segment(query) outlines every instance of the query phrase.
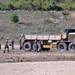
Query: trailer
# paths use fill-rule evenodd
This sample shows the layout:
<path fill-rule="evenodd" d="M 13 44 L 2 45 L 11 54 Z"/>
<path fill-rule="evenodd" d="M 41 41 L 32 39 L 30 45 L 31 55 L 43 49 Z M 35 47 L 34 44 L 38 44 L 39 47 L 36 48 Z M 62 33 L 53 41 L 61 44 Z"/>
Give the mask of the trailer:
<path fill-rule="evenodd" d="M 21 36 L 22 38 L 22 45 L 23 49 L 27 51 L 31 51 L 31 50 L 35 51 L 34 42 L 36 39 L 37 37 L 37 47 L 38 47 L 36 51 L 39 52 L 42 50 L 44 51 L 45 50 L 49 51 L 50 49 L 55 48 L 56 48 L 61 51 L 68 50 L 66 51 L 74 50 L 75 48 L 75 43 L 74 45 L 75 39 L 75 29 L 66 29 L 61 33 L 63 34 L 55 35 L 57 34 L 49 35 L 25 35 Z"/>

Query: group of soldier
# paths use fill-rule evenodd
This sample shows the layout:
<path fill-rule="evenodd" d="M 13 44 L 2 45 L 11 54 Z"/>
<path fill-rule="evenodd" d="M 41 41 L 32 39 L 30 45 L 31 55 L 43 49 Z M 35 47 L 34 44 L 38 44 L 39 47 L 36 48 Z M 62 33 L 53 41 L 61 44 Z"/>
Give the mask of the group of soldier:
<path fill-rule="evenodd" d="M 12 38 L 10 44 L 9 43 L 9 38 L 7 37 L 5 42 L 5 46 L 3 52 L 4 54 L 6 50 L 9 52 L 9 45 L 10 45 L 12 50 L 15 50 L 14 45 L 15 41 L 14 38 Z M 21 34 L 21 36 L 18 42 L 19 42 L 19 48 L 20 50 L 23 49 L 22 46 L 22 44 L 25 39 L 25 38 L 24 34 Z M 23 42 L 22 40 L 23 37 Z"/>
<path fill-rule="evenodd" d="M 9 53 L 9 40 L 10 39 L 6 38 L 5 45 L 3 53 L 5 53 L 6 50 L 6 48 Z M 15 50 L 14 46 L 15 40 L 14 42 L 14 38 L 12 38 L 11 43 L 12 44 L 10 44 L 13 50 Z"/>

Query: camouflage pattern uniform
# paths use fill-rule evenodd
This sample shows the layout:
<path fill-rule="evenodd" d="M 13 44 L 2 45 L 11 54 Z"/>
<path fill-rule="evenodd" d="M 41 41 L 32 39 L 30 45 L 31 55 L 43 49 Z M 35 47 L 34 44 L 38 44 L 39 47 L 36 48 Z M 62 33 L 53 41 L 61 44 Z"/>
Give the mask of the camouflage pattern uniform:
<path fill-rule="evenodd" d="M 20 37 L 19 43 L 20 47 L 19 48 L 21 51 L 22 47 L 22 39 Z"/>
<path fill-rule="evenodd" d="M 15 50 L 14 45 L 14 41 L 15 43 L 14 38 L 12 38 L 11 43 L 12 49 Z"/>
<path fill-rule="evenodd" d="M 9 51 L 8 39 L 7 39 L 5 43 L 5 48 L 3 52 L 4 54 L 7 48 L 8 53 Z"/>

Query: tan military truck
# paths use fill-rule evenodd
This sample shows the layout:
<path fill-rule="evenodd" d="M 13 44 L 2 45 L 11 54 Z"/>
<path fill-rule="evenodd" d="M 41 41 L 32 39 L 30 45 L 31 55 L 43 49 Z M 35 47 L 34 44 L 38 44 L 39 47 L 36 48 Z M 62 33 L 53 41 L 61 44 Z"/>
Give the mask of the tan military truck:
<path fill-rule="evenodd" d="M 36 38 L 37 38 L 37 43 L 38 41 L 37 46 L 38 47 L 37 50 L 38 52 L 42 50 L 47 50 L 47 51 L 51 49 L 52 48 L 56 48 L 61 51 L 68 50 L 74 50 L 75 49 L 74 45 L 75 37 L 75 29 L 65 29 L 62 34 L 56 35 L 55 34 L 51 35 L 22 35 L 25 37 L 22 37 L 22 46 L 24 50 L 29 51 L 33 50 L 34 51 L 35 50 L 34 45 L 33 45 Z"/>

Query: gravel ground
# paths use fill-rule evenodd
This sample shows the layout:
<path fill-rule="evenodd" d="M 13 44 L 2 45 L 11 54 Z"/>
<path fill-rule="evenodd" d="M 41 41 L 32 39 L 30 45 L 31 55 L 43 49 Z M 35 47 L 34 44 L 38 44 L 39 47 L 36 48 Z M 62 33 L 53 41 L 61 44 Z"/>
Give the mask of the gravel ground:
<path fill-rule="evenodd" d="M 17 63 L 1 63 L 0 66 L 0 75 L 75 75 L 75 62 L 73 61 L 51 61 L 49 62 L 31 62 Z"/>
<path fill-rule="evenodd" d="M 73 52 L 66 52 L 60 53 L 55 50 L 53 51 L 54 50 L 47 52 L 38 52 L 40 53 L 32 52 L 26 52 L 22 50 L 20 50 L 22 51 L 18 50 L 18 45 L 15 46 L 16 50 L 14 51 L 11 50 L 11 48 L 10 48 L 10 52 L 3 53 L 4 45 L 2 45 L 2 50 L 0 52 L 0 75 L 75 75 L 75 60 L 74 62 L 75 58 L 75 51 Z M 14 62 L 12 63 L 7 63 L 9 62 Z M 63 60 L 65 61 L 60 61 Z M 69 61 L 72 60 L 74 61 Z M 33 62 L 34 61 L 36 62 Z"/>
<path fill-rule="evenodd" d="M 28 52 L 23 50 L 19 50 L 19 45 L 15 45 L 15 50 L 11 50 L 11 46 L 10 48 L 10 52 L 5 51 L 7 52 L 5 53 L 3 53 L 4 47 L 4 45 L 2 45 L 2 49 L 0 51 L 0 63 L 9 63 L 14 62 L 12 63 L 17 62 L 37 62 L 44 61 L 42 62 L 49 61 L 75 61 L 75 51 L 68 51 L 60 52 L 56 49 L 52 49 L 49 51 L 47 51 L 43 52 L 45 51 L 39 52 Z"/>

